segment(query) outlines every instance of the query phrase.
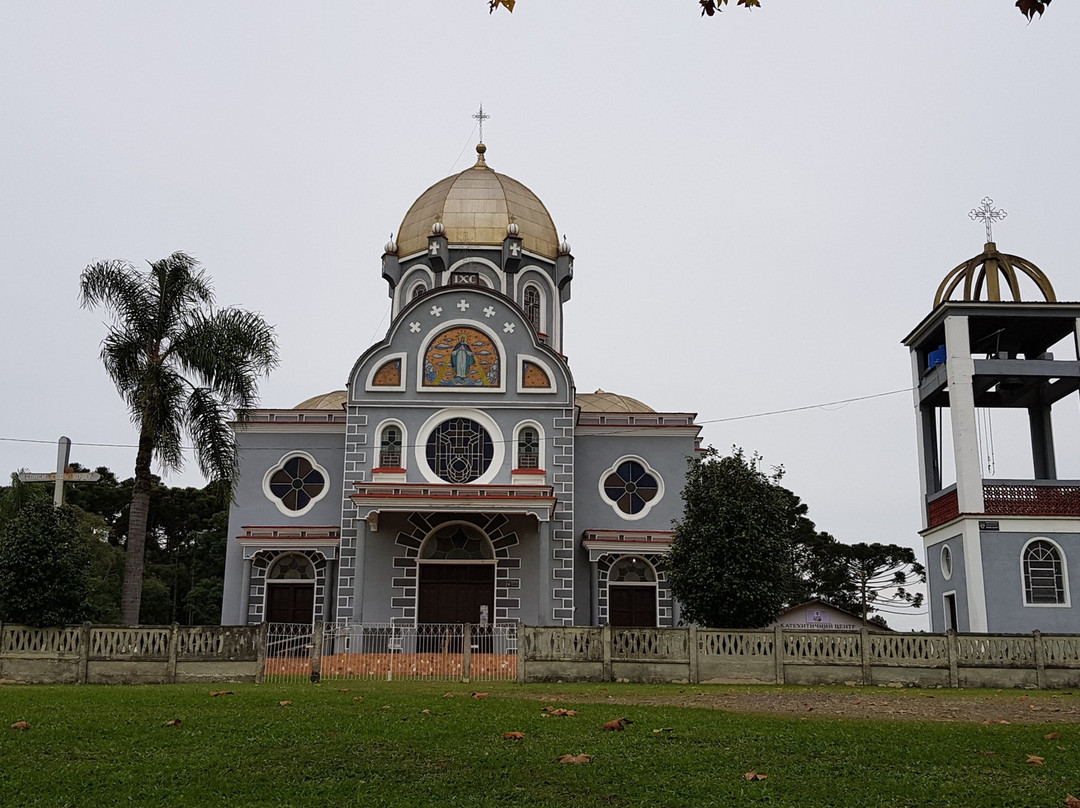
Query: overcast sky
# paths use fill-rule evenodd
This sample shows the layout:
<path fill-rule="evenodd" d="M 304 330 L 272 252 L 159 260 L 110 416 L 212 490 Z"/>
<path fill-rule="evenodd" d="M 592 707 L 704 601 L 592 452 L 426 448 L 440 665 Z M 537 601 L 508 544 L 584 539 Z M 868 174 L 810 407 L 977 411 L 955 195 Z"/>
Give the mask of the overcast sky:
<path fill-rule="evenodd" d="M 1009 0 L 817 3 L 769 0 L 752 13 L 737 7 L 703 20 L 693 0 L 518 0 L 515 12 L 488 13 L 486 0 L 390 2 L 190 2 L 0 3 L 0 258 L 6 282 L 0 305 L 8 348 L 0 354 L 0 471 L 53 469 L 57 436 L 71 436 L 75 462 L 132 474 L 135 431 L 98 358 L 104 317 L 78 308 L 78 274 L 94 259 L 153 260 L 180 249 L 198 256 L 214 279 L 219 302 L 258 310 L 277 327 L 283 363 L 261 389 L 264 405 L 289 407 L 314 394 L 342 388 L 355 357 L 385 332 L 389 302 L 379 269 L 382 247 L 422 190 L 474 161 L 476 107 L 483 101 L 488 164 L 528 185 L 544 202 L 576 255 L 572 300 L 565 306 L 566 349 L 580 391 L 611 390 L 639 398 L 658 410 L 698 412 L 707 444 L 742 446 L 787 469 L 785 484 L 804 498 L 818 526 L 846 541 L 885 541 L 922 547 L 914 417 L 910 392 L 759 418 L 742 417 L 909 388 L 909 358 L 899 341 L 929 312 L 937 284 L 952 267 L 981 251 L 985 233 L 967 214 L 987 194 L 1009 214 L 994 230 L 999 249 L 1031 259 L 1048 274 L 1062 300 L 1080 300 L 1075 258 L 1080 206 L 1077 3 L 1055 3 L 1044 18 L 1028 25 Z M 1058 433 L 1059 473 L 1080 478 L 1074 423 Z M 202 485 L 194 468 L 167 481 Z"/>

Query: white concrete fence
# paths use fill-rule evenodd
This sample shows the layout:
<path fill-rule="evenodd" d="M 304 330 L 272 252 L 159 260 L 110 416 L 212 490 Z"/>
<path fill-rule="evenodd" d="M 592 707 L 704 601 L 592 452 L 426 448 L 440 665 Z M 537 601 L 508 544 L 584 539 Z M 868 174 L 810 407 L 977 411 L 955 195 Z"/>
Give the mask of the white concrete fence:
<path fill-rule="evenodd" d="M 654 629 L 602 627 L 519 627 L 515 641 L 473 651 L 471 662 L 438 674 L 463 678 L 509 678 L 508 671 L 521 682 L 597 681 L 792 684 L 853 684 L 937 687 L 1009 687 L 1080 688 L 1080 636 L 1039 634 L 1008 635 L 795 631 L 776 630 Z M 74 683 L 259 681 L 285 657 L 305 679 L 318 671 L 330 678 L 364 678 L 377 649 L 343 642 L 363 627 L 305 627 L 305 638 L 283 654 L 269 649 L 268 626 L 145 626 L 128 628 L 89 625 L 43 628 L 0 623 L 0 682 Z M 461 649 L 448 642 L 422 654 L 403 654 L 411 649 L 388 645 L 398 662 L 410 662 L 394 678 L 432 678 L 433 665 L 447 655 L 467 654 L 473 646 L 469 632 L 461 632 Z M 480 672 L 480 659 L 499 662 L 498 671 Z"/>
<path fill-rule="evenodd" d="M 1080 686 L 1080 636 L 954 634 L 842 632 L 765 630 L 761 631 L 689 628 L 667 629 L 637 629 L 602 627 L 546 628 L 524 627 L 520 636 L 519 677 L 524 681 L 604 681 L 791 684 L 811 685 L 852 683 L 870 685 L 898 684 L 926 687 L 1020 687 L 1059 688 Z"/>

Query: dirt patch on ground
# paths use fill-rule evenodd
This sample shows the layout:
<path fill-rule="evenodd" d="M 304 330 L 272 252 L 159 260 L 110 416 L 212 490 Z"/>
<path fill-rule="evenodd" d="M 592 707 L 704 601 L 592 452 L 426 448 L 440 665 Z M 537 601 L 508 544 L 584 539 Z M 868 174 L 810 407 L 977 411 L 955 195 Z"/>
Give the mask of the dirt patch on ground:
<path fill-rule="evenodd" d="M 720 686 L 701 689 L 692 686 L 669 695 L 635 696 L 624 691 L 602 696 L 562 693 L 553 688 L 551 694 L 537 694 L 535 698 L 551 703 L 571 701 L 599 702 L 604 701 L 615 704 L 692 707 L 758 714 L 882 720 L 1036 724 L 1080 723 L 1080 696 L 1070 692 L 1028 694 L 1005 691 L 948 691 L 934 692 L 886 688 L 833 689 L 789 688 L 770 689 Z"/>

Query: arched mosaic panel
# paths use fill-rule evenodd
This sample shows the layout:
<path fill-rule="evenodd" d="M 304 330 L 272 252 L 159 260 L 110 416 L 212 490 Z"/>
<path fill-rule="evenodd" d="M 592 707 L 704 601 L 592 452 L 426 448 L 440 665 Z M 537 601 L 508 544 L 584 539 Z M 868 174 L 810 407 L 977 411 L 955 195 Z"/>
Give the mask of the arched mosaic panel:
<path fill-rule="evenodd" d="M 379 387 L 399 387 L 401 384 L 401 359 L 397 358 L 384 363 L 376 372 L 372 380 L 372 386 Z"/>
<path fill-rule="evenodd" d="M 454 327 L 441 332 L 430 341 L 424 355 L 423 387 L 465 386 L 496 387 L 500 385 L 501 362 L 497 347 L 489 336 L 478 329 L 466 327 Z"/>
<path fill-rule="evenodd" d="M 392 599 L 392 622 L 410 625 L 416 622 L 419 590 L 417 561 L 421 556 L 421 550 L 429 552 L 424 539 L 436 538 L 435 548 L 443 532 L 439 526 L 445 526 L 448 538 L 457 534 L 456 528 L 461 528 L 464 541 L 485 536 L 496 561 L 496 581 L 494 622 L 514 622 L 509 613 L 520 608 L 520 559 L 510 557 L 510 549 L 520 543 L 516 532 L 508 529 L 508 518 L 503 514 L 476 515 L 466 519 L 440 514 L 413 513 L 409 518 L 410 530 L 398 532 L 395 542 L 404 554 L 394 558 L 395 577 L 393 583 L 395 595 Z M 443 558 L 452 559 L 452 542 L 448 546 L 444 541 L 443 548 L 448 554 Z M 466 544 L 460 550 L 466 552 Z"/>
<path fill-rule="evenodd" d="M 522 374 L 521 387 L 531 389 L 547 389 L 551 387 L 551 382 L 546 372 L 535 363 L 527 361 L 523 361 L 521 366 L 522 370 Z"/>

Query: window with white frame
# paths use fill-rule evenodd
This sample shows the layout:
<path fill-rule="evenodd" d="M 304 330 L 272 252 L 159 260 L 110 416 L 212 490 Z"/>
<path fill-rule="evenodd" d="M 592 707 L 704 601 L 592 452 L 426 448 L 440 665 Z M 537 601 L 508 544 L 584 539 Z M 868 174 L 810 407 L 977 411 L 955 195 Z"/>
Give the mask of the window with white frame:
<path fill-rule="evenodd" d="M 527 319 L 533 327 L 535 331 L 542 332 L 542 313 L 541 294 L 538 288 L 534 284 L 530 284 L 525 286 L 523 294 L 523 306 Z"/>
<path fill-rule="evenodd" d="M 535 427 L 527 426 L 519 429 L 517 443 L 517 460 L 516 467 L 520 469 L 540 469 L 540 440 L 538 431 Z"/>
<path fill-rule="evenodd" d="M 1064 578 L 1064 564 L 1058 547 L 1050 541 L 1039 539 L 1031 542 L 1024 548 L 1022 562 L 1025 603 L 1029 605 L 1059 605 L 1066 603 L 1066 596 Z"/>
<path fill-rule="evenodd" d="M 395 425 L 387 425 L 382 429 L 379 444 L 379 460 L 378 464 L 380 468 L 402 468 L 402 446 L 403 440 L 401 428 Z"/>

